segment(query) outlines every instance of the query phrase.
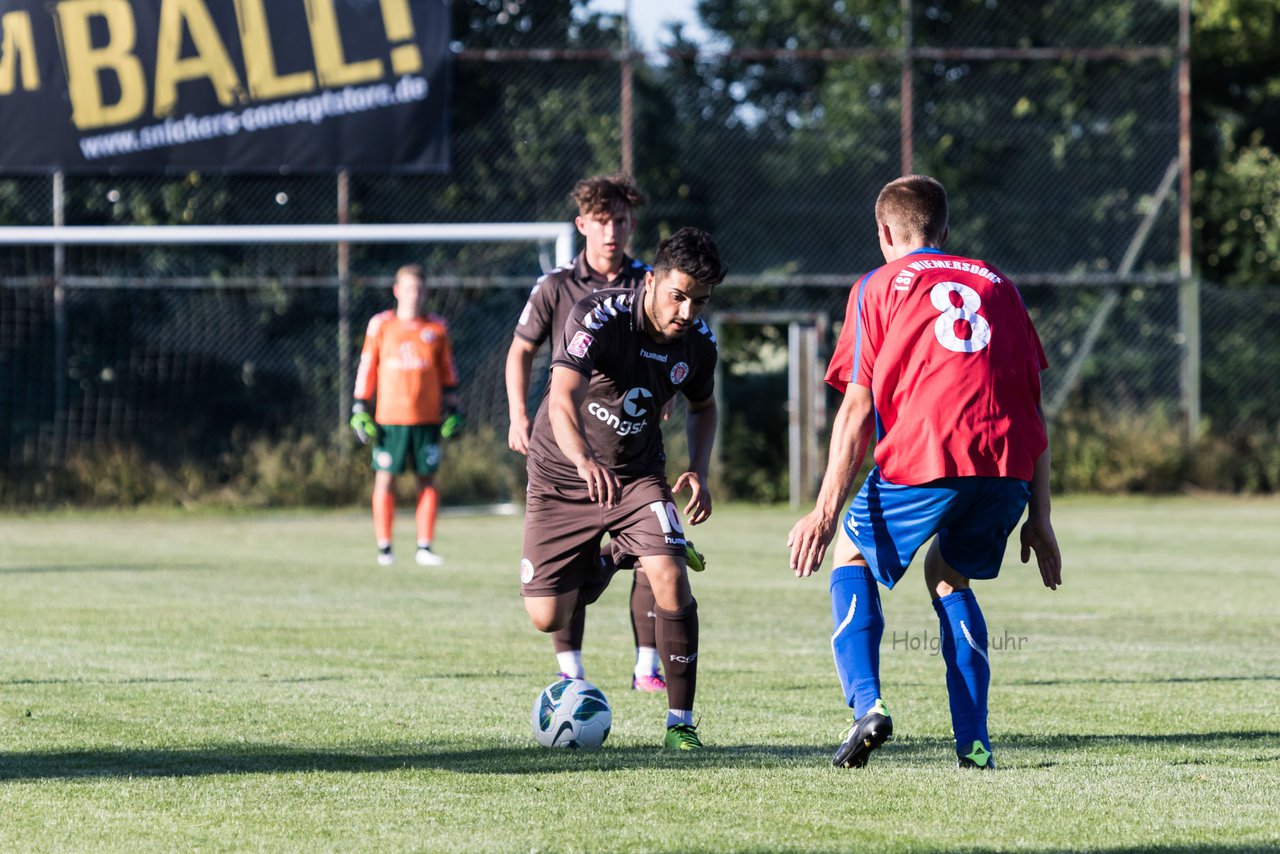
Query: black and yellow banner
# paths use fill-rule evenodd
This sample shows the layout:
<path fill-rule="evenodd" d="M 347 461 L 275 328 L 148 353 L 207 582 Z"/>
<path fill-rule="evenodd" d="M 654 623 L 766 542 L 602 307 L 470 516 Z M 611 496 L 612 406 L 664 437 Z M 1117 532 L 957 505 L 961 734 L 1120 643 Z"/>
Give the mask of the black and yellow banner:
<path fill-rule="evenodd" d="M 361 172 L 428 172 L 448 169 L 449 14 L 444 0 L 0 0 L 0 172 L 155 172 L 193 170 L 231 172 L 322 172 L 345 168 Z"/>

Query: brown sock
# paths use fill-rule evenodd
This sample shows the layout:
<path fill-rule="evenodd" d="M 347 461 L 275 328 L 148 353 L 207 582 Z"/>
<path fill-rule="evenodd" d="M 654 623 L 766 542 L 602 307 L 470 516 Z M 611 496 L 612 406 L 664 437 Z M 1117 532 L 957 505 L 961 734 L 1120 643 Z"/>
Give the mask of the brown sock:
<path fill-rule="evenodd" d="M 581 596 L 579 597 L 578 604 L 568 624 L 552 634 L 555 651 L 559 653 L 569 651 L 581 651 L 585 632 L 585 604 Z"/>
<path fill-rule="evenodd" d="M 656 625 L 656 643 L 666 678 L 669 709 L 692 710 L 696 686 L 698 643 L 698 621 L 696 600 L 691 600 L 687 606 L 674 611 L 668 611 L 655 605 Z"/>
<path fill-rule="evenodd" d="M 638 569 L 634 574 L 630 600 L 632 629 L 636 647 L 656 647 L 655 611 L 656 603 L 652 588 L 645 573 Z"/>

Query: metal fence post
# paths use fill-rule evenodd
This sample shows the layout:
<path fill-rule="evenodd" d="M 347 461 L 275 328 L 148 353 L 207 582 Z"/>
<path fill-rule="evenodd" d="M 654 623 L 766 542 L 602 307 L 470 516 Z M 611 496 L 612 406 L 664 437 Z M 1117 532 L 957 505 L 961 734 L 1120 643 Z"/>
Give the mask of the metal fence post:
<path fill-rule="evenodd" d="M 337 243 L 338 305 L 337 343 L 338 351 L 337 406 L 336 435 L 341 435 L 347 421 L 348 385 L 350 377 L 350 245 L 346 240 Z M 350 176 L 348 170 L 339 170 L 337 177 L 337 220 L 340 225 L 350 224 Z"/>
<path fill-rule="evenodd" d="M 816 498 L 816 489 L 822 478 L 818 437 L 825 426 L 825 402 L 818 364 L 819 333 L 816 317 L 788 322 L 788 399 L 789 421 L 788 443 L 789 461 L 789 505 L 798 509 Z"/>
<path fill-rule="evenodd" d="M 914 116 L 913 91 L 914 87 L 913 72 L 913 7 L 912 0 L 901 0 L 902 28 L 903 46 L 901 64 L 900 95 L 901 102 L 900 127 L 901 175 L 914 174 Z"/>
<path fill-rule="evenodd" d="M 630 0 L 626 1 L 620 34 L 621 38 L 620 91 L 620 165 L 623 174 L 634 175 L 633 134 L 633 72 L 632 38 L 630 30 Z"/>
<path fill-rule="evenodd" d="M 67 409 L 68 401 L 68 348 L 65 297 L 66 247 L 60 243 L 53 246 L 53 284 L 54 356 L 54 415 L 51 457 L 54 461 L 61 461 L 65 454 L 68 425 Z M 53 225 L 57 228 L 65 226 L 64 172 L 57 170 L 52 175 L 52 211 Z"/>
<path fill-rule="evenodd" d="M 1191 78 L 1190 45 L 1191 23 L 1190 0 L 1179 0 L 1179 153 L 1180 167 L 1179 252 L 1179 318 L 1183 350 L 1181 370 L 1181 395 L 1187 442 L 1194 441 L 1198 434 L 1201 411 L 1201 346 L 1199 281 L 1193 276 L 1192 262 L 1191 161 Z"/>
<path fill-rule="evenodd" d="M 1187 277 L 1179 283 L 1178 296 L 1180 335 L 1183 353 L 1180 375 L 1182 405 L 1187 442 L 1193 442 L 1199 434 L 1201 411 L 1201 339 L 1200 284 L 1196 277 Z"/>

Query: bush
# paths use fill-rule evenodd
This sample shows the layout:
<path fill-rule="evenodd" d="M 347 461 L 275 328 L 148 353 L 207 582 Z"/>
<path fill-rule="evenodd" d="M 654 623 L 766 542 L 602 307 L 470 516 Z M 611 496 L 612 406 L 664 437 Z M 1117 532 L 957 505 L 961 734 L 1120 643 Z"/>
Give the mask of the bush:
<path fill-rule="evenodd" d="M 52 506 L 125 507 L 144 505 L 234 508 L 302 506 L 364 506 L 373 485 L 368 453 L 344 434 L 337 437 L 303 434 L 276 437 L 235 435 L 230 438 L 227 450 L 211 462 L 192 457 L 161 461 L 130 445 L 87 446 L 72 452 L 60 467 L 11 467 L 0 473 L 0 507 Z M 1052 425 L 1054 490 L 1058 492 L 1165 493 L 1192 490 L 1239 493 L 1280 492 L 1280 427 L 1259 423 L 1217 434 L 1209 423 L 1192 444 L 1182 442 L 1178 413 L 1159 409 L 1141 413 L 1067 412 Z M 444 445 L 442 467 L 436 478 L 445 505 L 465 505 L 522 500 L 525 482 L 524 458 L 512 453 L 493 427 L 481 426 Z M 786 499 L 785 458 L 780 441 L 742 421 L 736 434 L 731 428 L 721 465 L 711 471 L 715 497 L 767 503 Z M 686 461 L 682 411 L 666 427 L 668 457 L 673 478 Z M 412 475 L 404 475 L 398 487 L 402 496 L 411 495 Z"/>
<path fill-rule="evenodd" d="M 87 446 L 73 451 L 60 467 L 17 466 L 0 474 L 0 506 L 48 506 L 127 507 L 143 505 L 174 505 L 188 507 L 253 508 L 295 506 L 339 506 L 365 503 L 373 483 L 368 450 L 357 446 L 345 433 L 337 438 L 301 433 L 280 437 L 232 435 L 228 448 L 212 462 L 188 457 L 164 462 L 147 456 L 136 446 L 122 444 Z M 443 503 L 454 505 L 506 501 L 523 494 L 523 459 L 506 448 L 491 428 L 484 427 L 445 444 L 442 467 L 437 477 Z M 401 487 L 401 493 L 408 496 L 412 487 Z"/>
<path fill-rule="evenodd" d="M 1280 428 L 1255 422 L 1226 433 L 1216 433 L 1208 421 L 1203 422 L 1201 434 L 1191 443 L 1183 442 L 1179 416 L 1173 411 L 1155 410 L 1143 414 L 1129 413 L 1105 417 L 1099 412 L 1067 413 L 1059 417 L 1050 432 L 1053 445 L 1053 484 L 1056 491 L 1116 493 L 1165 493 L 1192 490 L 1237 493 L 1268 493 L 1280 491 Z"/>
<path fill-rule="evenodd" d="M 436 479 L 443 502 L 455 505 L 466 505 L 518 500 L 523 502 L 525 486 L 525 458 L 508 449 L 505 435 L 499 436 L 492 427 L 483 426 L 469 430 L 460 437 L 447 442 L 444 447 L 440 472 Z"/>
<path fill-rule="evenodd" d="M 1159 411 L 1146 414 L 1114 414 L 1108 417 L 1094 410 L 1080 413 L 1065 412 L 1051 428 L 1054 490 L 1077 492 L 1170 492 L 1179 490 L 1186 480 L 1188 460 L 1175 414 Z"/>

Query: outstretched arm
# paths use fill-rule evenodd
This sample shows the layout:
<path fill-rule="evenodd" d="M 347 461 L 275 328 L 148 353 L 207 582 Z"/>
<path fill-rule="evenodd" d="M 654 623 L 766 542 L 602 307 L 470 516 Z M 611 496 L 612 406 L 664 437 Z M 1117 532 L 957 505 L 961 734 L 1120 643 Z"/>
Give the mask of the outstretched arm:
<path fill-rule="evenodd" d="M 1021 561 L 1027 564 L 1034 549 L 1044 586 L 1053 589 L 1062 584 L 1061 571 L 1061 554 L 1050 519 L 1050 449 L 1047 445 L 1036 461 L 1031 486 L 1031 493 L 1028 509 L 1028 518 L 1020 530 Z M 1041 409 L 1040 416 L 1043 424 L 1045 419 Z M 1048 432 L 1046 423 L 1045 427 L 1046 437 Z"/>
<path fill-rule="evenodd" d="M 799 577 L 809 576 L 820 568 L 825 553 L 834 535 L 840 514 L 865 456 L 871 433 L 873 411 L 871 390 L 865 386 L 850 384 L 833 422 L 828 463 L 814 510 L 797 522 L 789 534 L 787 543 L 790 549 L 790 568 Z"/>
<path fill-rule="evenodd" d="M 689 469 L 680 475 L 673 487 L 673 492 L 679 492 L 688 487 L 691 491 L 691 496 L 683 511 L 690 523 L 696 525 L 706 520 L 712 514 L 712 501 L 707 480 L 717 425 L 718 414 L 714 396 L 699 402 L 689 401 L 686 426 L 690 457 Z"/>

